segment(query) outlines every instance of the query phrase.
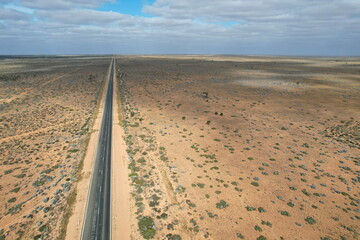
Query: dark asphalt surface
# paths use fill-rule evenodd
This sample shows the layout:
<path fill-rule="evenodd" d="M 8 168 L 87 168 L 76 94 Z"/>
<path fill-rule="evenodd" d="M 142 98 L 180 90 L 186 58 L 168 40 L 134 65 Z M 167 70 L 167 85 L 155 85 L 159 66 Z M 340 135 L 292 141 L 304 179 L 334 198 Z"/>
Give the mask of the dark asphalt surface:
<path fill-rule="evenodd" d="M 110 78 L 106 96 L 104 112 L 103 118 L 101 126 L 97 153 L 94 165 L 94 171 L 91 183 L 89 196 L 82 235 L 82 240 L 107 240 L 111 239 L 111 170 L 111 155 L 112 133 L 112 117 L 113 95 L 114 60 L 114 58 L 111 63 Z"/>

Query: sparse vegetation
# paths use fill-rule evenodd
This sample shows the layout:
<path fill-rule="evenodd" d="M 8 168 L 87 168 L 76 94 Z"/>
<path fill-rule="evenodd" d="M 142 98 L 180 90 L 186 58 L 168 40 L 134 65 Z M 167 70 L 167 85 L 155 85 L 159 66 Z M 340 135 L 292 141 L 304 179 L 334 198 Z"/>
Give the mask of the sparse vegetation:
<path fill-rule="evenodd" d="M 139 230 L 141 234 L 144 239 L 153 239 L 156 234 L 156 232 L 154 222 L 152 218 L 148 216 L 143 216 L 145 217 L 141 217 L 138 221 L 139 221 L 138 224 Z"/>
<path fill-rule="evenodd" d="M 98 102 L 105 73 L 104 69 L 108 68 L 108 59 L 90 58 L 86 59 L 73 57 L 65 58 L 53 57 L 52 59 L 35 57 L 26 58 L 18 57 L 19 67 L 13 70 L 5 68 L 4 61 L 0 63 L 1 69 L 10 72 L 15 70 L 20 72 L 9 74 L 0 74 L 0 153 L 1 157 L 0 190 L 3 197 L 4 208 L 0 209 L 1 221 L 0 225 L 4 234 L 0 234 L 0 238 L 13 239 L 21 239 L 25 237 L 30 239 L 48 239 L 51 232 L 53 238 L 63 238 L 67 223 L 64 219 L 70 217 L 64 205 L 71 204 L 68 200 L 73 193 L 74 182 L 80 177 L 77 173 L 87 141 L 87 134 L 92 124 Z M 3 186 L 4 181 L 9 184 Z"/>
<path fill-rule="evenodd" d="M 316 220 L 315 219 L 311 217 L 307 217 L 306 219 L 305 217 L 305 221 L 309 224 L 311 224 L 311 225 L 316 223 Z"/>
<path fill-rule="evenodd" d="M 223 200 L 219 200 L 221 201 L 216 204 L 216 208 L 221 209 L 227 208 L 229 206 L 227 202 Z"/>
<path fill-rule="evenodd" d="M 155 56 L 138 57 L 118 56 L 117 76 L 118 90 L 122 107 L 121 121 L 125 137 L 133 213 L 137 216 L 131 224 L 139 231 L 133 232 L 135 239 L 160 239 L 176 240 L 189 238 L 200 239 L 268 239 L 273 231 L 279 239 L 302 238 L 305 228 L 309 236 L 320 236 L 324 239 L 355 239 L 359 234 L 356 187 L 359 182 L 357 169 L 360 163 L 356 154 L 358 150 L 358 108 L 357 59 L 308 58 L 213 56 L 198 56 Z M 73 189 L 87 134 L 91 132 L 95 108 L 98 103 L 99 87 L 103 81 L 108 61 L 90 58 L 88 68 L 82 61 L 69 57 L 70 64 L 66 73 L 76 67 L 77 71 L 54 81 L 64 70 L 61 66 L 51 69 L 51 63 L 40 63 L 52 70 L 0 74 L 7 77 L 19 76 L 16 80 L 0 81 L 3 92 L 0 99 L 0 152 L 5 158 L 1 159 L 0 190 L 4 204 L 1 221 L 5 222 L 0 234 L 10 239 L 24 238 L 29 231 L 34 232 L 30 238 L 44 239 L 57 231 L 53 229 L 64 215 L 68 198 L 76 195 Z M 11 227 L 6 224 L 6 219 L 21 216 Z"/>

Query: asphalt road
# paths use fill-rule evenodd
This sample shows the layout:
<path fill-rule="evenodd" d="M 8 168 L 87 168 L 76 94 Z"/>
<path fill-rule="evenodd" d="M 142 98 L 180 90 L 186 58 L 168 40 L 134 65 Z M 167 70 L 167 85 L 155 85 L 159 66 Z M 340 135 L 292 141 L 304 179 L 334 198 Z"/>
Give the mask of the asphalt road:
<path fill-rule="evenodd" d="M 111 62 L 111 66 L 109 83 L 106 95 L 103 119 L 101 126 L 98 147 L 94 166 L 94 170 L 91 182 L 90 191 L 88 197 L 87 207 L 82 232 L 82 240 L 107 240 L 111 239 L 111 185 L 111 155 L 112 133 L 112 117 L 113 95 L 113 87 L 114 67 L 115 61 L 114 58 Z"/>

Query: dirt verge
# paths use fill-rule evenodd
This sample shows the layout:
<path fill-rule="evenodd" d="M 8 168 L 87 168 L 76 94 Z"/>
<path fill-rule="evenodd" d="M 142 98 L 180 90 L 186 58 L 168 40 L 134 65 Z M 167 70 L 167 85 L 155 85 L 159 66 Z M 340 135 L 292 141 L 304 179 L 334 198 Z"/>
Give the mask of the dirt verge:
<path fill-rule="evenodd" d="M 71 209 L 72 214 L 68 221 L 65 239 L 72 240 L 81 238 L 81 233 L 83 225 L 83 219 L 85 215 L 88 194 L 93 168 L 94 160 L 96 155 L 96 151 L 99 137 L 99 132 L 101 125 L 103 114 L 104 109 L 105 91 L 107 87 L 110 71 L 108 71 L 106 82 L 103 87 L 101 100 L 99 104 L 95 119 L 94 124 L 90 133 L 88 145 L 84 160 L 83 159 L 82 169 L 78 170 L 81 172 L 81 177 L 78 182 L 76 188 L 76 198 L 73 206 Z"/>
<path fill-rule="evenodd" d="M 132 224 L 130 205 L 129 201 L 130 197 L 130 187 L 128 177 L 126 145 L 124 139 L 124 134 L 121 125 L 119 98 L 116 83 L 116 73 L 114 76 L 114 96 L 113 100 L 114 102 L 113 115 L 112 156 L 112 183 L 111 187 L 112 195 L 112 238 L 115 239 L 130 240 L 131 232 L 131 222 Z"/>

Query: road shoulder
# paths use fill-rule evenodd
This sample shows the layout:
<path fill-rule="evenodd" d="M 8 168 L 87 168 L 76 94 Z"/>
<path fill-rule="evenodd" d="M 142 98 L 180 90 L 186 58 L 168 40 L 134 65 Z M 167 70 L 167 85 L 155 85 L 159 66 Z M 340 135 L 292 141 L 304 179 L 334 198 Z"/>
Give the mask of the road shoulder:
<path fill-rule="evenodd" d="M 112 216 L 112 239 L 131 240 L 131 226 L 130 201 L 130 187 L 128 177 L 128 167 L 127 169 L 128 162 L 126 150 L 126 144 L 124 140 L 124 135 L 119 116 L 120 110 L 117 82 L 116 79 L 116 69 L 115 67 L 114 76 L 114 80 L 113 109 L 113 119 L 112 152 L 112 175 L 111 180 L 112 202 L 111 206 Z"/>
<path fill-rule="evenodd" d="M 66 235 L 65 240 L 72 240 L 81 239 L 81 236 L 83 225 L 86 209 L 88 195 L 94 163 L 99 137 L 104 108 L 106 92 L 107 87 L 109 78 L 110 70 L 106 77 L 106 83 L 102 90 L 101 101 L 99 105 L 98 110 L 96 114 L 96 119 L 94 120 L 94 124 L 90 134 L 86 153 L 83 162 L 83 166 L 81 172 L 81 177 L 77 184 L 76 189 L 76 199 L 73 208 L 71 217 L 69 219 L 67 227 Z"/>

